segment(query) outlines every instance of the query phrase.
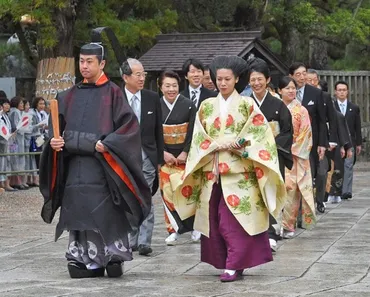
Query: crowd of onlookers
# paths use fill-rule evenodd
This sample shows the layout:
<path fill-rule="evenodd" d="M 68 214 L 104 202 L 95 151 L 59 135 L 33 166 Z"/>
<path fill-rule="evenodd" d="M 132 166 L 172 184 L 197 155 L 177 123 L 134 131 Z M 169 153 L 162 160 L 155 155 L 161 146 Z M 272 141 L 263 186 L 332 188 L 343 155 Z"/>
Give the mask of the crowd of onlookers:
<path fill-rule="evenodd" d="M 48 110 L 46 101 L 41 97 L 36 97 L 31 102 L 19 96 L 15 96 L 9 100 L 5 92 L 0 89 L 0 114 L 1 118 L 0 125 L 0 190 L 1 194 L 5 191 L 12 192 L 20 190 L 26 190 L 32 187 L 38 187 L 39 183 L 38 170 L 40 157 L 40 153 L 47 136 Z"/>

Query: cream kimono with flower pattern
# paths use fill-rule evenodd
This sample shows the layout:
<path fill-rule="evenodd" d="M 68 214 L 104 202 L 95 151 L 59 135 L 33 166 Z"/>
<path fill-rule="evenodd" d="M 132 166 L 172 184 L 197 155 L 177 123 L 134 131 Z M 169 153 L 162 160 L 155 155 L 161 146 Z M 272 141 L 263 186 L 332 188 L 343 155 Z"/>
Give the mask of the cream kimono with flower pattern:
<path fill-rule="evenodd" d="M 267 231 L 269 224 L 269 213 L 278 218 L 285 202 L 286 194 L 283 178 L 280 173 L 274 136 L 267 121 L 252 98 L 240 96 L 235 90 L 230 98 L 226 116 L 221 117 L 220 106 L 220 100 L 224 100 L 221 96 L 210 98 L 202 102 L 195 121 L 192 143 L 186 164 L 185 173 L 170 175 L 171 184 L 174 191 L 173 202 L 178 213 L 183 220 L 195 215 L 194 229 L 209 237 L 209 202 L 214 181 L 219 179 L 214 175 L 219 173 L 224 198 L 229 209 L 248 234 L 254 235 Z M 237 150 L 217 152 L 220 145 L 232 143 L 243 137 L 249 145 Z"/>

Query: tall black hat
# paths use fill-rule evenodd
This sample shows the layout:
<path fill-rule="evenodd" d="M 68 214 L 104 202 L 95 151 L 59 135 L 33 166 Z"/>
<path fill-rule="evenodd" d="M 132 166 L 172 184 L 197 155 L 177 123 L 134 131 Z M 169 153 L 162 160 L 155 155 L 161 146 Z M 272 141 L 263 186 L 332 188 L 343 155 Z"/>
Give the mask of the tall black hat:
<path fill-rule="evenodd" d="M 86 44 L 80 48 L 80 54 L 85 55 L 95 55 L 102 59 L 102 60 L 105 59 L 105 52 L 104 47 L 100 44 L 102 43 L 88 43 L 90 44 Z"/>

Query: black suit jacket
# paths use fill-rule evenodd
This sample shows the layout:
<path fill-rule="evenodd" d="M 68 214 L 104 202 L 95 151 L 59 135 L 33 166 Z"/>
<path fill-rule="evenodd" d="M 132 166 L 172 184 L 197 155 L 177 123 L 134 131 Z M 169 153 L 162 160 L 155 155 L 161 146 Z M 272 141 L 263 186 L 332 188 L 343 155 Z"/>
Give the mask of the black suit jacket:
<path fill-rule="evenodd" d="M 197 109 L 198 110 L 202 102 L 207 99 L 213 97 L 217 97 L 218 93 L 214 91 L 212 91 L 202 86 L 197 106 L 196 105 Z M 180 94 L 190 99 L 191 99 L 190 93 L 189 92 L 189 88 L 187 84 L 186 87 Z"/>
<path fill-rule="evenodd" d="M 140 126 L 141 134 L 142 148 L 152 162 L 153 166 L 157 169 L 158 165 L 163 163 L 163 146 L 164 142 L 163 137 L 162 114 L 161 108 L 160 99 L 158 94 L 154 92 L 149 90 L 143 89 L 141 92 L 141 111 Z M 127 101 L 126 91 L 123 88 L 123 93 Z"/>
<path fill-rule="evenodd" d="M 347 109 L 345 115 L 345 117 L 351 137 L 353 147 L 354 146 L 358 146 L 362 145 L 361 121 L 360 115 L 360 111 L 359 106 L 347 100 Z M 335 106 L 338 111 L 340 111 L 340 108 L 338 104 L 338 101 L 335 101 Z"/>
<path fill-rule="evenodd" d="M 308 111 L 310 117 L 312 130 L 313 142 L 311 153 L 318 163 L 318 159 L 317 148 L 318 146 L 327 147 L 328 143 L 328 135 L 326 121 L 326 109 L 324 103 L 322 92 L 321 90 L 307 84 L 305 86 L 302 104 Z"/>
<path fill-rule="evenodd" d="M 338 141 L 338 132 L 337 113 L 334 107 L 330 94 L 326 92 L 322 92 L 325 107 L 326 117 L 327 123 L 329 124 L 328 135 L 328 142 L 326 146 L 327 147 L 329 147 L 329 142 L 337 143 L 339 146 Z"/>

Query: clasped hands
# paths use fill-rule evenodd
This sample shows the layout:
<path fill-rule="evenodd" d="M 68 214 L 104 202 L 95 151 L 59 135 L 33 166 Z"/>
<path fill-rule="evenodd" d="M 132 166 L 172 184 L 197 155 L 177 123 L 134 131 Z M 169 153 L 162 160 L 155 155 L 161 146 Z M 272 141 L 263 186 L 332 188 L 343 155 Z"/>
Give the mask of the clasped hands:
<path fill-rule="evenodd" d="M 65 144 L 63 137 L 58 137 L 60 138 L 52 138 L 50 142 L 50 145 L 53 150 L 58 151 L 62 151 Z M 100 153 L 103 153 L 107 151 L 106 147 L 103 144 L 99 139 L 96 143 L 95 148 L 96 151 Z"/>

